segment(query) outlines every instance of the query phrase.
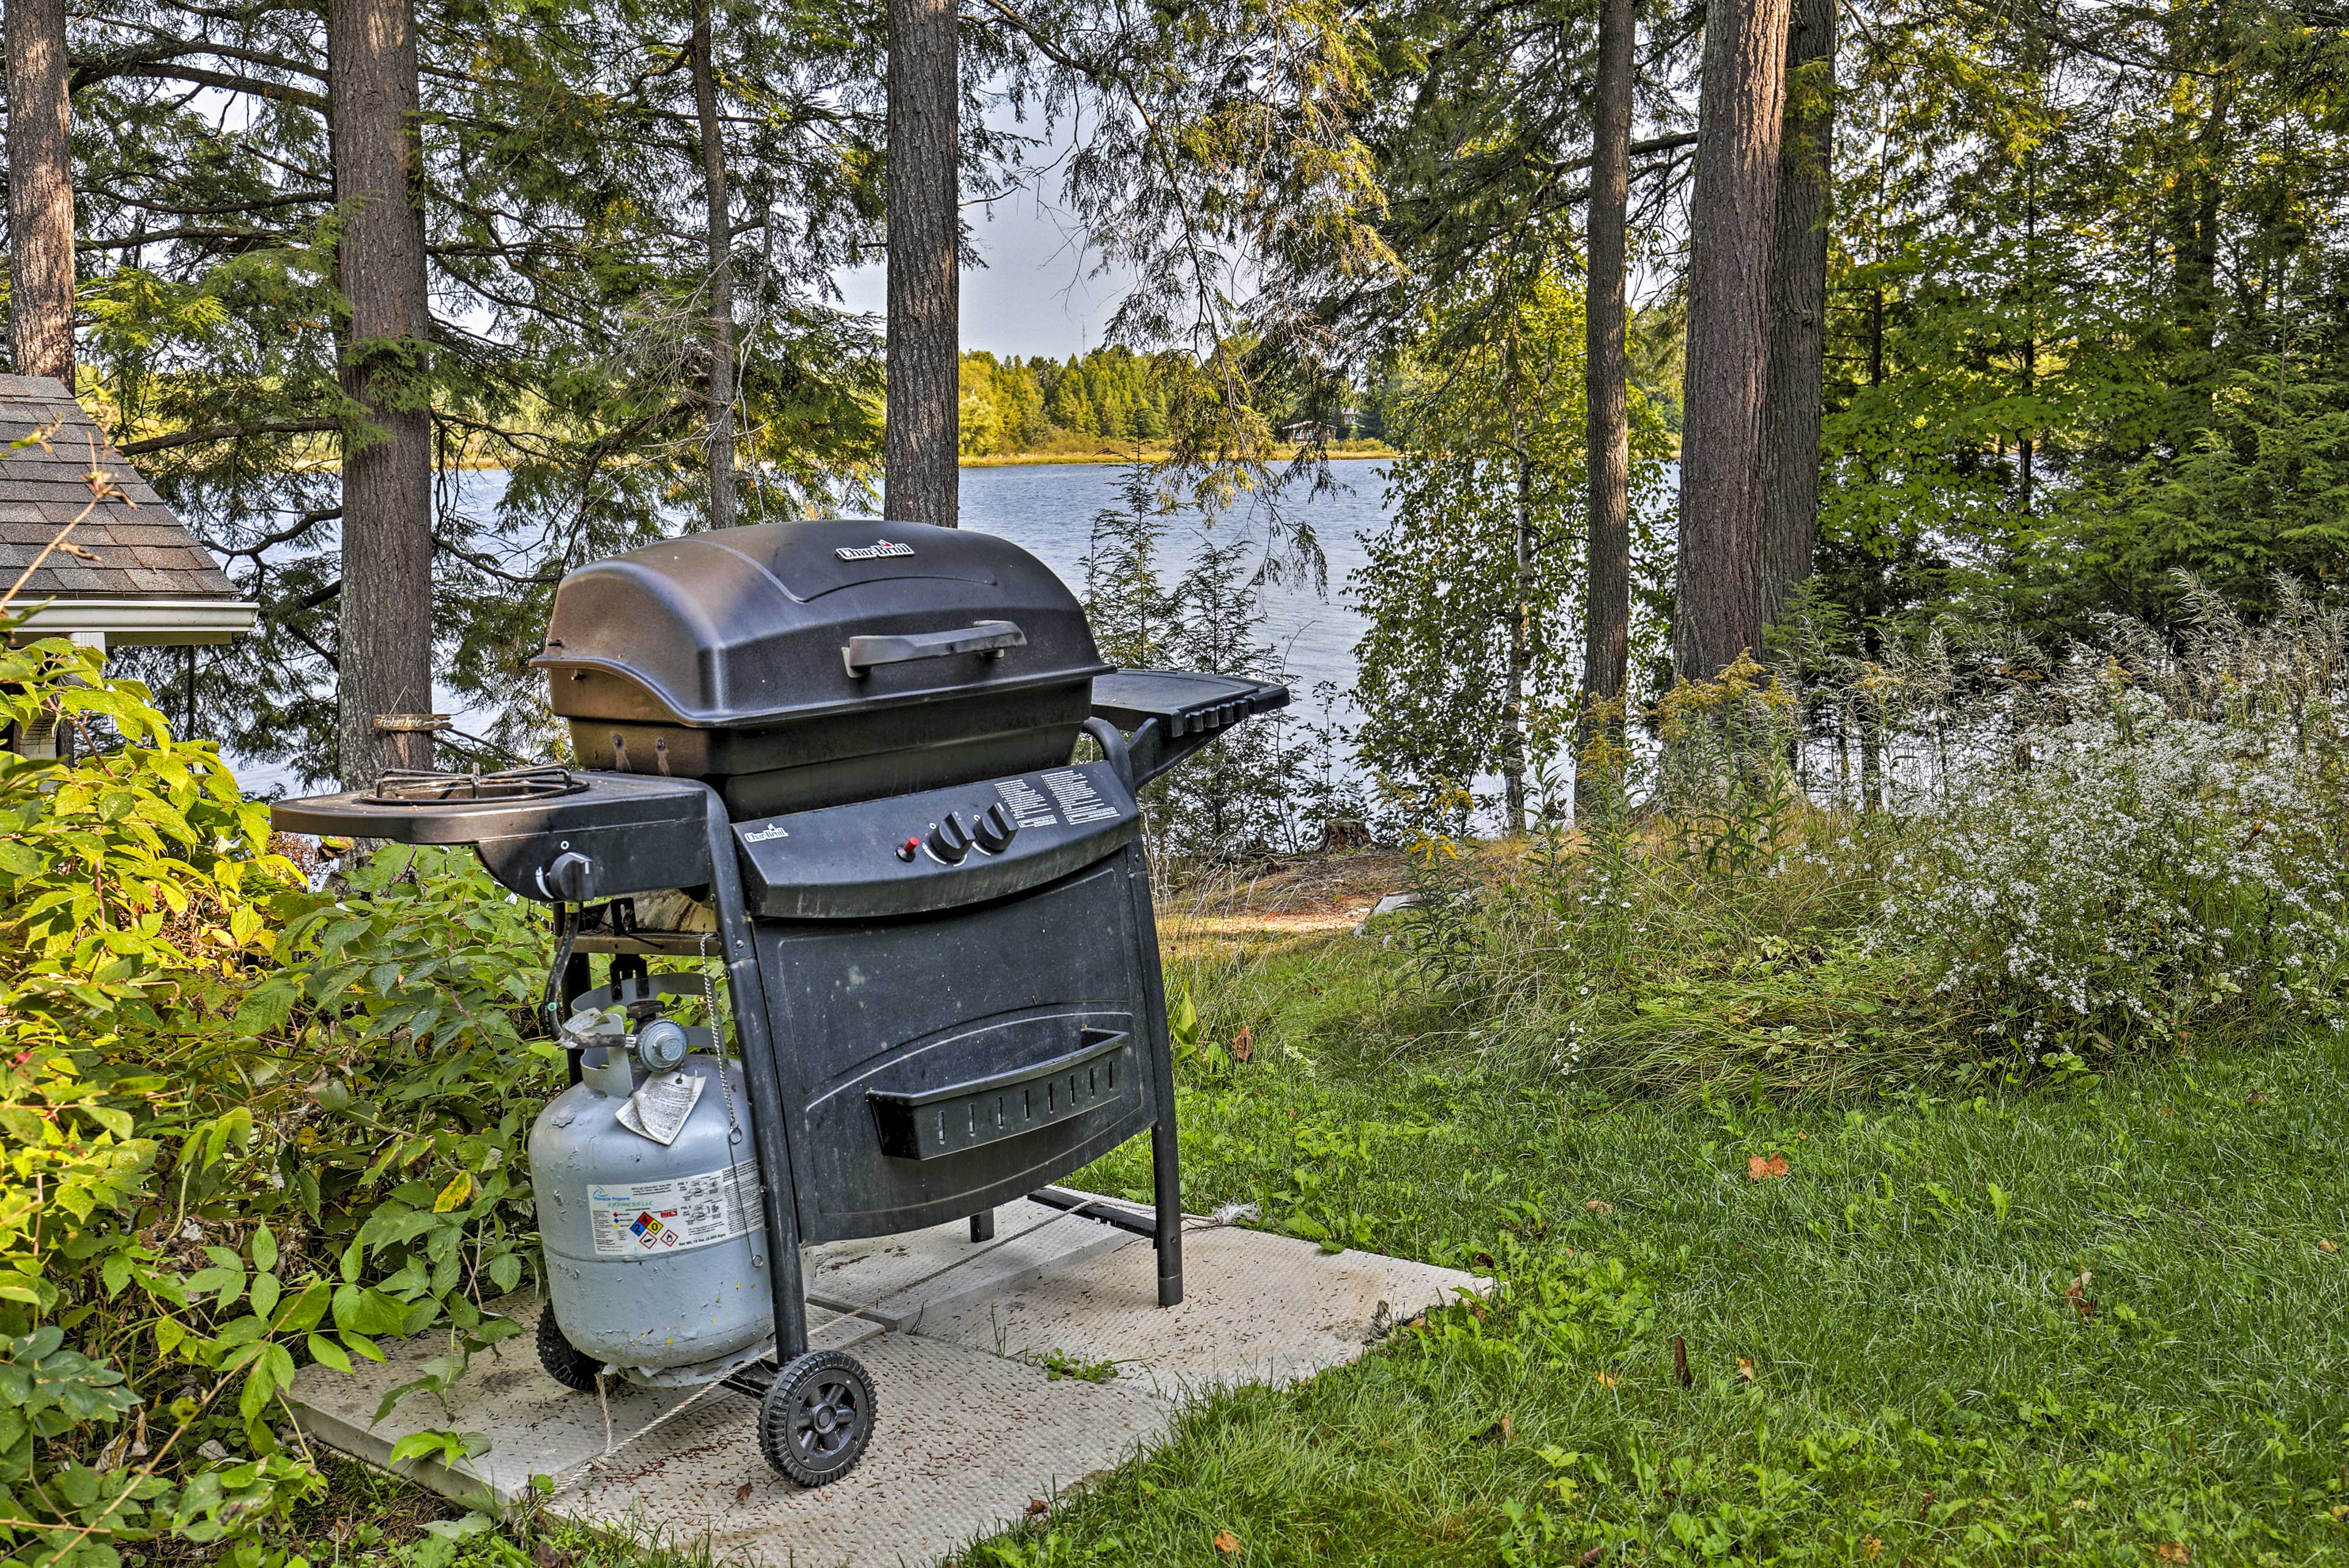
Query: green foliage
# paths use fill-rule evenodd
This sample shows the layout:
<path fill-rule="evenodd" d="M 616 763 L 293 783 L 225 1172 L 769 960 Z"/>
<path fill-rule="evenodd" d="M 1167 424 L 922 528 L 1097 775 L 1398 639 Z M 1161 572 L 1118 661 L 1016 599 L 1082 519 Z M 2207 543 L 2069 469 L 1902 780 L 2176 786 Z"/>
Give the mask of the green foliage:
<path fill-rule="evenodd" d="M 541 754 L 551 738 L 529 658 L 543 628 L 546 588 L 566 568 L 660 536 L 704 504 L 705 243 L 701 151 L 683 48 L 696 7 L 667 0 L 531 4 L 468 0 L 416 8 L 421 91 L 418 192 L 431 235 L 432 344 L 350 345 L 336 269 L 369 260 L 340 256 L 326 120 L 324 13 L 266 8 L 218 18 L 126 0 L 74 14 L 76 197 L 88 324 L 78 348 L 85 394 L 264 612 L 259 634 L 202 653 L 199 707 L 237 753 L 332 777 L 332 666 L 338 616 L 336 456 L 379 437 L 339 384 L 347 357 L 396 362 L 402 402 L 429 407 L 439 460 L 507 470 L 493 512 L 438 485 L 433 531 L 442 676 L 477 708 L 501 716 L 478 755 Z M 733 295 L 740 324 L 737 420 L 745 520 L 803 514 L 813 496 L 860 485 L 877 458 L 881 394 L 878 336 L 809 286 L 877 232 L 878 118 L 869 109 L 880 39 L 865 11 L 808 0 L 775 6 L 719 3 L 710 13 L 736 233 Z M 176 650 L 129 650 L 126 659 L 184 711 L 187 679 Z M 981 134 L 973 161 L 995 162 Z"/>
<path fill-rule="evenodd" d="M 1176 437 L 1176 425 L 1223 395 L 1205 369 L 1185 351 L 1142 354 L 1114 344 L 1061 362 L 1047 358 L 999 358 L 987 351 L 965 352 L 960 362 L 959 441 L 963 456 L 1088 455 L 1142 443 L 1163 448 Z M 1339 440 L 1368 435 L 1358 398 L 1350 393 L 1340 418 L 1333 422 Z M 1259 386 L 1253 392 L 1277 412 L 1295 412 L 1278 387 Z M 1247 418 L 1262 418 L 1248 408 Z"/>
<path fill-rule="evenodd" d="M 1045 1370 L 1048 1381 L 1068 1380 L 1099 1384 L 1113 1380 L 1118 1375 L 1118 1362 L 1113 1359 L 1088 1359 L 1054 1349 L 1035 1358 L 1036 1363 Z"/>
<path fill-rule="evenodd" d="M 1356 650 L 1361 754 L 1390 794 L 1459 831 L 1480 805 L 1479 781 L 1515 770 L 1523 774 L 1555 757 L 1573 724 L 1580 648 L 1580 592 L 1587 507 L 1586 421 L 1581 376 L 1584 329 L 1579 291 L 1548 274 L 1521 299 L 1463 289 L 1418 342 L 1387 419 L 1401 454 L 1389 470 L 1390 520 L 1349 587 L 1370 623 Z M 1632 482 L 1635 526 L 1643 530 L 1662 476 L 1661 425 L 1635 394 Z M 1520 647 L 1518 709 L 1510 706 L 1513 649 Z"/>
<path fill-rule="evenodd" d="M 477 867 L 446 854 L 384 855 L 318 893 L 269 841 L 266 806 L 244 801 L 210 743 L 173 740 L 141 687 L 106 677 L 95 652 L 46 639 L 0 653 L 0 713 L 18 725 L 48 712 L 80 732 L 82 761 L 66 765 L 0 753 L 0 1123 L 9 1134 L 0 1224 L 0 1546 L 47 1567 L 112 1568 L 122 1548 L 169 1535 L 259 1564 L 271 1531 L 324 1483 L 306 1459 L 279 1448 L 280 1395 L 304 1362 L 346 1370 L 387 1334 L 446 1336 L 450 1377 L 471 1352 L 516 1331 L 479 1303 L 521 1282 L 535 1236 L 521 1157 L 523 1106 L 557 1076 L 525 1040 L 541 943 L 533 921 L 498 898 Z"/>
<path fill-rule="evenodd" d="M 2331 576 L 2348 540 L 2339 522 L 2341 421 L 2349 399 L 2349 322 L 2339 286 L 2344 258 L 2329 196 L 2342 172 L 2338 85 L 2349 62 L 2339 38 L 2271 4 L 2215 5 L 2171 16 L 2115 12 L 2077 31 L 2048 30 L 2035 16 L 1890 1 L 1846 35 L 1832 252 L 1821 566 L 1868 653 L 1951 604 L 2009 615 L 2043 643 L 2088 632 L 2098 612 L 2165 620 L 2179 605 L 2172 573 L 2187 569 L 2241 610 L 2274 609 L 2273 581 Z"/>
<path fill-rule="evenodd" d="M 1733 1084 L 1806 1095 L 2088 1073 L 2116 1059 L 2207 1039 L 2253 1040 L 2349 1016 L 2349 929 L 2342 923 L 2349 809 L 2342 792 L 2344 673 L 2349 671 L 2349 620 L 2286 582 L 2270 589 L 2286 607 L 2247 624 L 2218 595 L 2184 583 L 2196 621 L 2170 635 L 2123 621 L 2056 659 L 1998 628 L 1977 627 L 1889 662 L 1819 660 L 1799 638 L 1775 674 L 1749 661 L 1664 695 L 1653 752 L 1632 751 L 1602 730 L 1582 760 L 1588 797 L 1573 826 L 1545 817 L 1528 843 L 1480 848 L 1428 825 L 1417 847 L 1417 900 L 1398 933 L 1423 993 L 1533 1073 L 1649 1091 L 1700 1093 Z M 1854 778 L 1844 739 L 1857 734 L 1870 756 Z"/>

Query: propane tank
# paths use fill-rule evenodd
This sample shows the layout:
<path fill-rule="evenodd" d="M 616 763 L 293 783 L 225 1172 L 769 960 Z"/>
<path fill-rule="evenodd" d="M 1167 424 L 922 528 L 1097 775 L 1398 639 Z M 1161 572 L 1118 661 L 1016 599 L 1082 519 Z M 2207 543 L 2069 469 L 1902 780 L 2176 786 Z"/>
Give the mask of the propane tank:
<path fill-rule="evenodd" d="M 582 1355 L 617 1369 L 632 1382 L 657 1386 L 702 1380 L 755 1358 L 773 1334 L 760 1188 L 740 1064 L 687 1046 L 709 1042 L 709 1032 L 656 1019 L 633 1036 L 623 1034 L 617 1009 L 605 1015 L 576 1014 L 564 1032 L 582 1050 L 583 1078 L 549 1104 L 533 1125 L 527 1145 L 553 1314 L 564 1339 Z M 701 1091 L 669 1144 L 631 1128 L 622 1117 L 636 1089 L 675 1094 L 681 1076 L 700 1082 Z"/>

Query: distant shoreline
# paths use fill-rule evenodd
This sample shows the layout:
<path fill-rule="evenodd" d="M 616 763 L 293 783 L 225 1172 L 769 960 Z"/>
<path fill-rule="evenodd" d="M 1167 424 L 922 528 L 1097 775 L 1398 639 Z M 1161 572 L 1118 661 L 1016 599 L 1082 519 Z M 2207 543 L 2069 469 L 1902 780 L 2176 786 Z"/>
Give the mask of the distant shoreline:
<path fill-rule="evenodd" d="M 1134 461 L 1133 453 L 1103 452 L 1090 453 L 1025 453 L 958 458 L 958 466 L 965 469 L 1013 466 L 1127 464 Z M 1386 461 L 1400 455 L 1392 449 L 1381 447 L 1370 450 L 1331 451 L 1326 454 L 1330 461 Z M 508 464 L 471 458 L 462 458 L 441 464 L 442 469 L 470 472 L 505 472 Z M 1290 461 L 1297 455 L 1296 449 L 1276 450 L 1270 456 L 1278 461 Z M 1164 450 L 1142 453 L 1143 462 L 1163 462 L 1168 455 Z M 340 465 L 331 462 L 322 465 L 323 471 L 335 472 Z"/>
<path fill-rule="evenodd" d="M 1088 453 L 1025 453 L 959 458 L 959 468 L 984 468 L 1004 466 L 1129 464 L 1134 461 L 1134 453 L 1102 451 Z M 1331 451 L 1326 454 L 1330 461 L 1365 460 L 1371 461 L 1391 460 L 1399 454 L 1392 449 L 1381 447 L 1372 450 Z M 1143 462 L 1163 462 L 1167 454 L 1163 451 L 1146 451 L 1142 455 Z M 1276 452 L 1271 455 L 1285 462 L 1297 456 L 1295 449 Z"/>

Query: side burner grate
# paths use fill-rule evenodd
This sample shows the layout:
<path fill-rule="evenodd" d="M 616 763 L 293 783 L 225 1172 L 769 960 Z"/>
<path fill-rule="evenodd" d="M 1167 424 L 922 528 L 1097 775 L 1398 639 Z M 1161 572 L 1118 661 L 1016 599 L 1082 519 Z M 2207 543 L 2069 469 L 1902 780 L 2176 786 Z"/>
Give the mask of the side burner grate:
<path fill-rule="evenodd" d="M 584 792 L 588 783 L 562 765 L 547 764 L 492 773 L 395 769 L 383 774 L 371 792 L 362 797 L 368 805 L 406 805 L 471 802 L 523 802 L 547 799 Z"/>

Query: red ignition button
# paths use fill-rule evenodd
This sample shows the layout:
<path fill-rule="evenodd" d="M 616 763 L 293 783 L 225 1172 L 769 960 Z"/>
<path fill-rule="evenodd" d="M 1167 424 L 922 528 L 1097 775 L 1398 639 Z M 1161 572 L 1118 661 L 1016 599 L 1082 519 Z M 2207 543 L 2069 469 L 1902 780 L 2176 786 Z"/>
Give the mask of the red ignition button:
<path fill-rule="evenodd" d="M 897 858 L 904 862 L 911 862 L 915 857 L 920 846 L 920 839 L 916 836 L 909 836 L 894 850 Z"/>

